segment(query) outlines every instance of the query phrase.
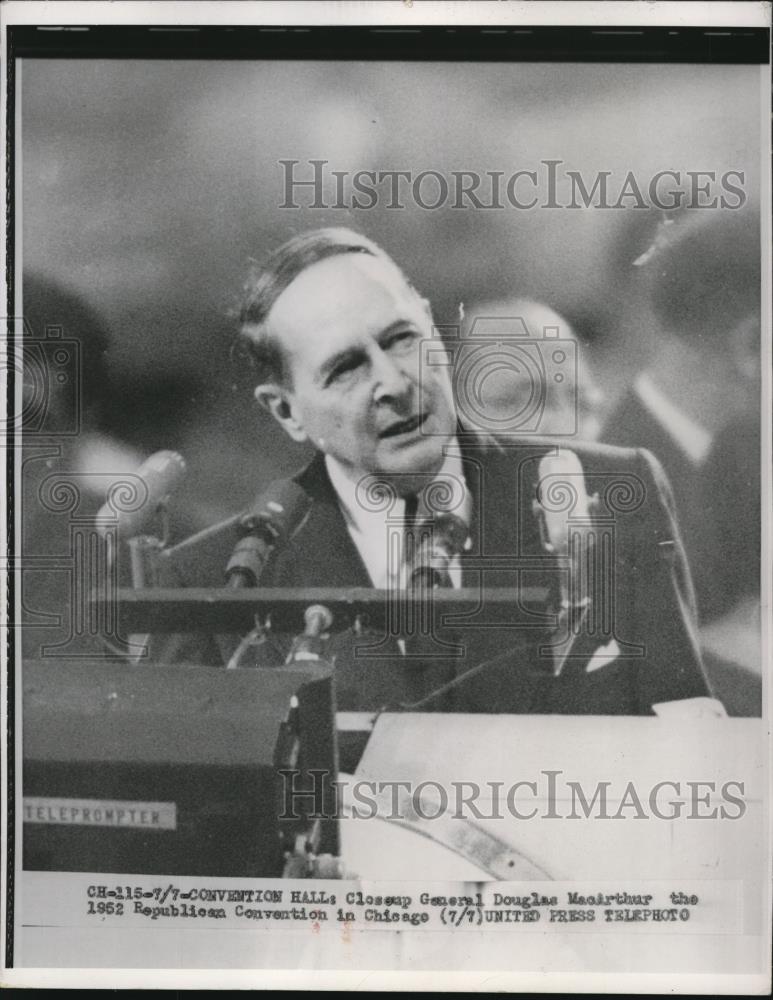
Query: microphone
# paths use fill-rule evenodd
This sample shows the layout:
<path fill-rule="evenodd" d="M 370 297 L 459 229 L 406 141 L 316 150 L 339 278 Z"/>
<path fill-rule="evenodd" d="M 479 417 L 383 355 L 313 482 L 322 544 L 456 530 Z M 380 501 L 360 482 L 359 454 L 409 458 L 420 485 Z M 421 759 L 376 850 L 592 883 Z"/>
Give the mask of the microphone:
<path fill-rule="evenodd" d="M 131 539 L 143 533 L 154 516 L 167 502 L 184 477 L 186 470 L 185 460 L 178 452 L 163 450 L 153 454 L 141 465 L 136 474 L 144 483 L 146 494 L 140 505 L 133 509 L 117 509 L 110 500 L 101 507 L 96 517 L 97 530 L 103 537 L 107 537 L 108 529 L 115 527 L 120 538 Z"/>
<path fill-rule="evenodd" d="M 319 604 L 308 606 L 304 613 L 304 632 L 296 638 L 286 660 L 286 666 L 307 661 L 317 661 L 321 659 L 324 642 L 324 634 L 329 630 L 333 623 L 333 615 L 327 607 Z"/>
<path fill-rule="evenodd" d="M 556 454 L 545 455 L 539 462 L 537 496 L 533 509 L 540 519 L 543 547 L 550 553 L 569 554 L 570 516 L 577 521 L 577 527 L 590 519 L 590 499 L 587 493 L 582 465 L 576 453 L 564 448 L 558 448 Z"/>
<path fill-rule="evenodd" d="M 598 502 L 597 496 L 589 497 L 586 489 L 583 467 L 577 455 L 568 449 L 558 448 L 556 454 L 546 455 L 539 461 L 537 495 L 533 503 L 533 510 L 539 521 L 541 540 L 546 552 L 570 557 L 572 564 L 576 562 L 578 541 L 587 545 L 593 543 L 592 513 Z"/>
<path fill-rule="evenodd" d="M 233 589 L 256 587 L 270 554 L 276 546 L 283 543 L 300 520 L 309 502 L 306 492 L 292 480 L 281 480 L 272 484 L 251 508 L 238 519 L 236 527 L 240 538 L 235 547 L 226 568 L 227 586 Z"/>
<path fill-rule="evenodd" d="M 416 529 L 408 534 L 408 538 L 418 535 L 418 542 L 414 541 L 414 550 L 408 552 L 409 580 L 412 587 L 422 586 L 431 588 L 452 586 L 449 569 L 452 560 L 462 554 L 468 535 L 468 528 L 464 521 L 453 513 L 441 513 L 432 520 L 421 522 Z"/>
<path fill-rule="evenodd" d="M 569 449 L 558 448 L 556 453 L 543 456 L 539 463 L 537 496 L 533 503 L 534 514 L 538 517 L 543 548 L 549 553 L 565 557 L 568 562 L 568 578 L 561 574 L 560 587 L 560 606 L 558 614 L 558 634 L 567 633 L 567 642 L 554 648 L 554 674 L 558 677 L 587 618 L 591 602 L 590 594 L 591 552 L 596 540 L 591 515 L 598 502 L 597 496 L 588 497 L 583 469 L 579 457 Z"/>
<path fill-rule="evenodd" d="M 106 558 L 109 566 L 113 566 L 119 553 L 113 541 L 126 541 L 129 553 L 129 567 L 132 587 L 136 589 L 157 586 L 162 576 L 160 556 L 166 543 L 168 532 L 168 525 L 164 516 L 162 523 L 162 539 L 147 533 L 151 522 L 159 511 L 164 512 L 167 502 L 184 477 L 186 470 L 185 461 L 179 453 L 163 449 L 151 455 L 139 468 L 135 474 L 143 483 L 146 492 L 137 506 L 131 506 L 131 484 L 119 480 L 110 491 L 110 499 L 100 508 L 95 519 L 97 531 L 106 544 Z M 143 650 L 149 639 L 147 635 L 136 640 Z M 122 507 L 121 501 L 128 505 Z"/>

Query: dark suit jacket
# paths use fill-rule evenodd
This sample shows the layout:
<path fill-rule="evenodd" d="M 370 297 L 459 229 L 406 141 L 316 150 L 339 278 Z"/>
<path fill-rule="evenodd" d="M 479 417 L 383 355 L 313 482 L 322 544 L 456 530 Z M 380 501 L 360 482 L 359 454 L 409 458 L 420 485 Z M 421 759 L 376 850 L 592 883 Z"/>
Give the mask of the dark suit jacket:
<path fill-rule="evenodd" d="M 678 517 L 697 595 L 698 618 L 702 625 L 731 611 L 743 594 L 759 592 L 760 506 L 760 420 L 749 417 L 736 418 L 716 436 L 709 454 L 699 468 L 693 465 L 664 427 L 650 414 L 634 390 L 624 394 L 607 422 L 604 439 L 612 444 L 640 446 L 654 453 L 662 464 L 673 487 Z M 704 651 L 703 659 L 706 676 L 730 715 L 759 716 L 761 712 L 761 685 L 759 671 Z"/>
<path fill-rule="evenodd" d="M 721 595 L 718 590 L 713 570 L 715 549 L 712 544 L 710 527 L 712 521 L 713 497 L 705 488 L 705 471 L 691 462 L 676 441 L 643 404 L 635 391 L 631 389 L 623 395 L 607 422 L 604 431 L 604 440 L 613 445 L 644 448 L 653 453 L 662 465 L 672 487 L 680 528 L 696 591 L 699 614 L 712 613 L 721 605 Z"/>
<path fill-rule="evenodd" d="M 415 703 L 446 682 L 463 676 L 474 664 L 489 663 L 445 694 L 422 704 L 423 711 L 649 713 L 657 702 L 708 695 L 696 639 L 693 590 L 674 514 L 671 490 L 659 464 L 648 452 L 572 442 L 563 443 L 580 457 L 589 493 L 599 493 L 604 542 L 597 544 L 603 593 L 596 604 L 607 609 L 594 634 L 577 638 L 577 657 L 568 661 L 559 679 L 552 676 L 552 658 L 543 652 L 549 633 L 543 628 L 469 626 L 441 636 L 463 646 L 463 656 L 433 657 L 422 663 L 382 644 L 378 652 L 394 652 L 394 657 L 372 657 L 350 633 L 333 635 L 330 654 L 335 656 L 338 708 L 370 710 Z M 459 439 L 465 476 L 473 501 L 472 548 L 461 557 L 464 587 L 536 585 L 555 578 L 555 562 L 544 554 L 533 509 L 539 459 L 559 443 L 554 439 L 490 440 L 464 435 Z M 261 584 L 280 587 L 371 586 L 369 575 L 351 538 L 320 453 L 295 479 L 310 498 L 306 514 L 267 566 Z M 212 569 L 220 576 L 229 554 L 226 548 L 219 559 L 185 572 L 183 583 L 199 586 L 213 584 Z M 614 641 L 621 655 L 590 673 L 585 669 L 594 650 Z"/>

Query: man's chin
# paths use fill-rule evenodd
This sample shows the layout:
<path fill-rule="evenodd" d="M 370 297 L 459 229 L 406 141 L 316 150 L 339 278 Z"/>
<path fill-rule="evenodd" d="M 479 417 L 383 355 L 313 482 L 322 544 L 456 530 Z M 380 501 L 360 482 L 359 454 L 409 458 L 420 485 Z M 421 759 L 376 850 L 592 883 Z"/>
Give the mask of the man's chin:
<path fill-rule="evenodd" d="M 434 476 L 441 468 L 445 459 L 444 448 L 451 440 L 453 435 L 446 436 L 418 436 L 412 441 L 390 447 L 387 453 L 380 456 L 378 473 L 393 483 L 401 495 L 417 491 L 426 485 L 428 477 Z"/>

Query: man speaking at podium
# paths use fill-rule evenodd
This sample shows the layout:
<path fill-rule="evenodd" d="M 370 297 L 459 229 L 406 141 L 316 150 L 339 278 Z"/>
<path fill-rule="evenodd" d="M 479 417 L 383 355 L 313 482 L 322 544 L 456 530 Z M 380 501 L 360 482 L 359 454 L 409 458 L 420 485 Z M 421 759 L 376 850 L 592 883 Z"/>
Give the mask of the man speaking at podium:
<path fill-rule="evenodd" d="M 459 423 L 451 367 L 434 327 L 430 308 L 388 254 L 368 239 L 345 228 L 309 231 L 280 246 L 247 284 L 240 332 L 256 370 L 256 397 L 294 441 L 314 444 L 318 454 L 294 480 L 308 498 L 303 515 L 274 553 L 261 578 L 261 585 L 285 587 L 376 587 L 397 592 L 406 585 L 406 561 L 388 538 L 388 528 L 423 518 L 422 504 L 436 486 L 442 493 L 453 524 L 441 586 L 518 586 L 529 579 L 513 565 L 520 557 L 536 568 L 546 549 L 545 521 L 534 510 L 546 457 L 568 455 L 570 469 L 581 469 L 582 488 L 613 496 L 615 482 L 634 501 L 606 513 L 614 528 L 614 550 L 606 573 L 612 622 L 564 662 L 539 653 L 529 631 L 514 626 L 458 630 L 467 651 L 463 660 L 418 663 L 411 644 L 398 639 L 391 658 L 342 655 L 339 641 L 336 672 L 339 708 L 372 709 L 403 704 L 429 711 L 541 712 L 724 714 L 705 682 L 696 639 L 692 585 L 672 507 L 670 489 L 658 463 L 649 453 L 535 436 L 539 426 L 499 439 Z M 387 512 L 376 500 L 380 483 L 393 492 Z M 468 676 L 469 667 L 482 662 L 488 665 Z"/>

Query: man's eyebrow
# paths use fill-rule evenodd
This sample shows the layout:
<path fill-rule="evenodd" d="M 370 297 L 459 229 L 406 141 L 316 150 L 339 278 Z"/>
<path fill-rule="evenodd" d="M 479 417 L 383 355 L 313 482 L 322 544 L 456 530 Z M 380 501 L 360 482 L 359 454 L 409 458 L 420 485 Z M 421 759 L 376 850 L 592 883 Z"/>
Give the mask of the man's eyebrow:
<path fill-rule="evenodd" d="M 363 356 L 364 352 L 361 347 L 350 347 L 342 350 L 331 356 L 323 362 L 318 372 L 318 379 L 323 380 L 343 362 L 357 360 Z"/>
<path fill-rule="evenodd" d="M 390 324 L 379 333 L 376 339 L 380 342 L 385 338 L 387 338 L 393 333 L 400 329 L 404 329 L 408 327 L 415 327 L 416 323 L 412 320 L 407 318 L 401 318 Z"/>
<path fill-rule="evenodd" d="M 358 346 L 343 349 L 327 358 L 320 367 L 318 373 L 318 380 L 324 380 L 340 363 L 360 359 L 364 353 L 364 349 Z M 376 339 L 380 344 L 386 338 L 399 329 L 415 325 L 410 319 L 401 318 L 391 323 L 379 332 Z"/>

